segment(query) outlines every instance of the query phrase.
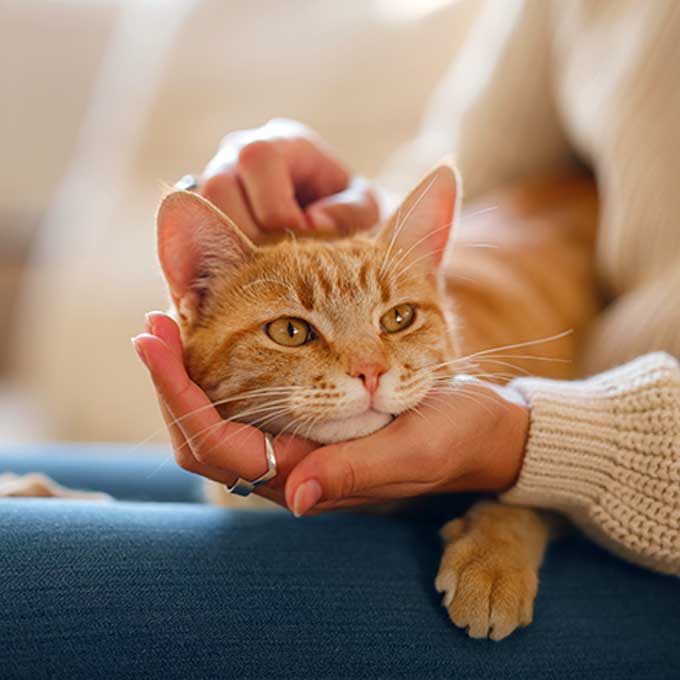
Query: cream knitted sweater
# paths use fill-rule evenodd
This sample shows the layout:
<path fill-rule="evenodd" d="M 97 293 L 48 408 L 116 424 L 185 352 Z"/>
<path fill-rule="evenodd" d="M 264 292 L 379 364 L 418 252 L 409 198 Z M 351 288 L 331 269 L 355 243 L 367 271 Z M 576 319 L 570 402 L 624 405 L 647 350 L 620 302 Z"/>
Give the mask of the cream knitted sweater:
<path fill-rule="evenodd" d="M 566 382 L 520 378 L 512 384 L 526 397 L 531 409 L 530 433 L 523 468 L 517 485 L 503 496 L 507 502 L 557 510 L 569 516 L 596 541 L 615 553 L 650 568 L 680 575 L 680 368 L 675 358 L 680 352 L 680 2 L 670 0 L 489 0 L 483 7 L 477 23 L 431 102 L 421 133 L 395 157 L 382 178 L 387 187 L 403 192 L 415 175 L 424 173 L 448 149 L 453 149 L 465 179 L 467 197 L 524 176 L 549 171 L 577 156 L 595 170 L 601 195 L 597 263 L 601 280 L 612 301 L 593 328 L 582 356 L 583 374 L 595 376 L 583 381 Z"/>

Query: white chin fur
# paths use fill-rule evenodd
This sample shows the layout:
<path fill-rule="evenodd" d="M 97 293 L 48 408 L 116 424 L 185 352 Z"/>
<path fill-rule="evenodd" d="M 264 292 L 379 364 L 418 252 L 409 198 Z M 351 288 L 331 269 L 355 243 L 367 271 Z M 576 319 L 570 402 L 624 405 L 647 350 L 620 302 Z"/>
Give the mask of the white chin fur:
<path fill-rule="evenodd" d="M 337 420 L 330 420 L 316 424 L 305 434 L 307 438 L 322 444 L 328 444 L 361 437 L 369 435 L 387 425 L 393 419 L 393 415 L 372 411 L 368 411 L 359 415 Z"/>

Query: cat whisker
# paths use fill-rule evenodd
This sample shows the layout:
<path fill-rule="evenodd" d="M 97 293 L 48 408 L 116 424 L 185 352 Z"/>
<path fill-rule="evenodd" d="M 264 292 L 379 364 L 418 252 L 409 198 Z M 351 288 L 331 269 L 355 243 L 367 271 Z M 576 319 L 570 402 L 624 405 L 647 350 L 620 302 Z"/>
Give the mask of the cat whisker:
<path fill-rule="evenodd" d="M 261 413 L 266 413 L 278 409 L 289 410 L 289 407 L 283 407 L 288 403 L 288 399 L 286 398 L 271 402 L 254 407 L 250 407 L 227 418 L 222 418 L 217 422 L 195 433 L 180 447 L 193 444 L 196 439 L 202 434 L 225 423 L 233 422 L 241 420 L 246 417 L 257 415 Z"/>
<path fill-rule="evenodd" d="M 222 425 L 226 422 L 230 422 L 231 419 L 225 419 L 206 428 L 198 432 L 192 437 L 186 440 L 178 449 L 179 450 L 186 446 L 190 447 L 201 434 L 205 434 Z M 170 454 L 146 477 L 149 478 L 155 474 L 174 458 Z M 256 427 L 257 420 L 253 423 L 245 423 L 243 428 L 241 428 L 237 431 L 239 432 L 246 427 Z M 288 409 L 284 409 L 280 412 L 276 412 L 273 417 L 276 417 L 280 415 L 285 415 Z M 207 452 L 209 453 L 213 451 L 215 447 L 213 447 Z M 243 412 L 242 414 L 237 414 L 238 417 L 243 416 Z M 270 417 L 271 414 L 268 414 L 264 417 Z"/>
<path fill-rule="evenodd" d="M 255 428 L 262 429 L 270 422 L 283 415 L 289 414 L 289 409 L 282 409 L 273 413 L 269 413 L 249 423 L 242 423 L 242 426 L 228 436 L 222 438 L 203 454 L 208 455 L 214 451 L 217 447 L 223 445 L 244 430 L 250 428 Z M 202 433 L 207 435 L 211 431 L 221 426 L 225 421 L 214 424 L 197 434 L 189 440 L 185 444 L 193 443 L 196 438 Z M 197 444 L 201 445 L 205 441 L 205 439 Z"/>
<path fill-rule="evenodd" d="M 461 219 L 471 218 L 474 217 L 496 211 L 498 209 L 498 205 L 492 205 L 494 206 L 489 206 L 470 212 L 465 212 L 461 215 Z"/>
<path fill-rule="evenodd" d="M 406 224 L 410 216 L 420 203 L 426 196 L 436 180 L 438 176 L 434 175 L 409 209 L 401 222 L 400 219 L 401 207 L 397 214 L 397 222 L 393 233 L 381 267 L 378 273 L 378 278 L 382 277 L 384 270 L 384 268 L 387 264 L 393 246 L 399 234 Z"/>
<path fill-rule="evenodd" d="M 496 249 L 500 247 L 497 244 L 489 243 L 468 243 L 456 242 L 454 239 L 453 245 L 453 249 L 460 248 L 469 248 L 492 249 Z"/>
<path fill-rule="evenodd" d="M 481 356 L 483 356 L 505 350 L 538 345 L 539 344 L 550 342 L 563 338 L 574 333 L 573 329 L 569 329 L 556 334 L 535 340 L 511 344 L 503 346 L 479 351 L 468 355 L 465 359 L 475 358 Z"/>
<path fill-rule="evenodd" d="M 450 228 L 450 222 L 447 223 L 423 236 L 408 248 L 399 258 L 396 262 L 392 263 L 386 273 L 390 274 L 396 270 L 401 262 L 418 246 L 435 234 L 446 229 Z"/>
<path fill-rule="evenodd" d="M 545 357 L 533 355 L 516 355 L 512 354 L 506 355 L 499 355 L 493 354 L 494 359 L 498 358 L 503 359 L 507 358 L 510 359 L 516 359 L 540 361 L 548 362 L 563 363 L 567 364 L 572 363 L 572 359 Z M 478 360 L 479 362 L 490 361 L 490 359 L 482 358 Z"/>
<path fill-rule="evenodd" d="M 475 366 L 470 360 L 483 361 L 478 357 L 485 357 L 490 354 L 495 355 L 490 358 L 494 359 L 500 356 L 508 356 L 508 358 L 519 358 L 512 355 L 497 355 L 494 353 L 506 350 L 535 345 L 560 339 L 573 333 L 573 329 L 569 329 L 558 334 L 535 340 L 511 344 L 479 351 L 465 356 L 436 364 L 427 365 L 420 368 L 419 371 L 427 369 L 433 370 L 447 366 L 454 366 L 457 364 L 470 365 Z M 569 362 L 569 360 L 545 358 L 539 358 L 551 361 L 564 362 Z M 540 359 L 537 357 L 525 357 L 522 358 L 532 359 Z"/>
<path fill-rule="evenodd" d="M 467 387 L 462 389 L 440 389 L 439 393 L 443 395 L 446 394 L 462 398 L 468 399 L 482 408 L 488 413 L 491 418 L 493 414 L 484 403 L 475 397 L 485 397 L 489 398 L 488 395 L 484 395 L 477 393 L 474 397 Z"/>
<path fill-rule="evenodd" d="M 303 391 L 311 389 L 300 386 L 278 386 L 280 387 L 261 388 L 243 393 L 215 401 L 193 410 L 179 417 L 174 419 L 166 426 L 158 429 L 141 441 L 136 444 L 131 450 L 131 454 L 146 444 L 159 434 L 166 431 L 167 427 L 178 424 L 185 420 L 196 413 L 228 403 L 236 401 L 248 399 L 252 397 L 280 396 L 290 391 L 299 390 Z"/>

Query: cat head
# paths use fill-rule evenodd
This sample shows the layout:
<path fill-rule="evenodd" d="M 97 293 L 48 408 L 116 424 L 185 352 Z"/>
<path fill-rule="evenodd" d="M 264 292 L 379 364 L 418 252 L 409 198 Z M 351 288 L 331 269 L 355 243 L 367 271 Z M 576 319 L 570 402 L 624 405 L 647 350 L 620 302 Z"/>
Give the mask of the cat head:
<path fill-rule="evenodd" d="M 439 165 L 406 198 L 394 214 L 374 235 L 363 234 L 333 241 L 287 238 L 273 245 L 255 246 L 226 215 L 195 193 L 173 192 L 164 199 L 158 213 L 158 252 L 181 331 L 188 373 L 211 397 L 223 417 L 251 423 L 271 432 L 290 431 L 324 444 L 366 435 L 386 425 L 395 416 L 418 405 L 431 389 L 455 350 L 454 316 L 446 310 L 441 294 L 440 268 L 458 206 L 460 193 L 457 172 L 449 165 Z"/>

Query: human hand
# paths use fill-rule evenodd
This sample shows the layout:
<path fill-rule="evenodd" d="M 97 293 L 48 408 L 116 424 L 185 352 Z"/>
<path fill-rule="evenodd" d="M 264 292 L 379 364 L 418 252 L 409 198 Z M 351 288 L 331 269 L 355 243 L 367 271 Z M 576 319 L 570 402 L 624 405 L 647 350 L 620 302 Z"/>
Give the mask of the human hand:
<path fill-rule="evenodd" d="M 278 466 L 278 476 L 254 491 L 260 495 L 290 509 L 297 515 L 427 494 L 474 490 L 500 491 L 510 487 L 519 475 L 528 429 L 528 410 L 510 389 L 474 381 L 456 381 L 447 393 L 429 395 L 415 410 L 401 415 L 385 428 L 367 437 L 326 446 L 288 435 L 275 436 L 274 445 Z M 190 380 L 183 363 L 179 329 L 171 317 L 159 312 L 147 315 L 147 331 L 132 340 L 138 353 L 149 370 L 157 392 L 162 413 L 170 433 L 176 460 L 182 468 L 218 482 L 232 484 L 236 478 L 255 479 L 266 470 L 262 431 L 249 425 L 223 420 L 202 389 Z"/>
<path fill-rule="evenodd" d="M 365 179 L 352 176 L 320 136 L 299 122 L 285 119 L 275 119 L 258 128 L 233 132 L 223 139 L 218 151 L 203 173 L 197 191 L 223 211 L 249 237 L 257 243 L 270 233 L 291 229 L 297 232 L 313 231 L 329 234 L 343 234 L 353 230 L 368 229 L 379 221 L 379 209 L 373 190 Z"/>
<path fill-rule="evenodd" d="M 243 423 L 223 420 L 204 391 L 192 381 L 185 370 L 179 328 L 172 318 L 160 312 L 153 312 L 147 315 L 146 332 L 133 338 L 133 344 L 143 362 L 147 366 L 156 389 L 162 414 L 169 431 L 176 461 L 184 469 L 220 483 L 231 484 L 239 477 L 249 480 L 258 478 L 267 470 L 263 432 Z M 254 492 L 285 507 L 284 486 L 289 472 L 305 455 L 317 446 L 313 443 L 298 437 L 284 435 L 275 437 L 273 442 L 277 463 L 277 476 L 264 485 L 257 487 Z"/>
<path fill-rule="evenodd" d="M 288 504 L 298 516 L 313 510 L 322 510 L 431 494 L 464 491 L 502 491 L 512 486 L 520 472 L 529 426 L 529 412 L 520 395 L 512 389 L 470 380 L 452 382 L 450 390 L 442 394 L 431 394 L 414 410 L 401 415 L 385 428 L 369 436 L 324 447 L 308 452 L 290 472 L 284 489 Z"/>

